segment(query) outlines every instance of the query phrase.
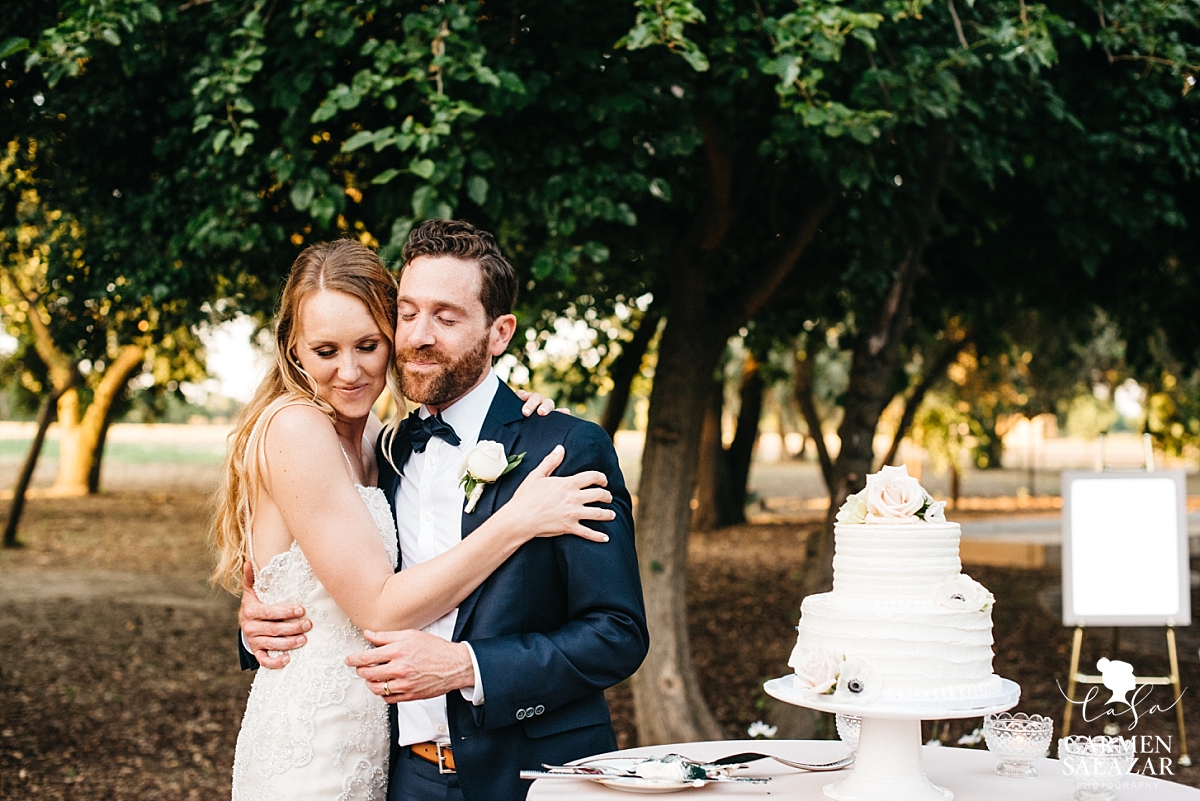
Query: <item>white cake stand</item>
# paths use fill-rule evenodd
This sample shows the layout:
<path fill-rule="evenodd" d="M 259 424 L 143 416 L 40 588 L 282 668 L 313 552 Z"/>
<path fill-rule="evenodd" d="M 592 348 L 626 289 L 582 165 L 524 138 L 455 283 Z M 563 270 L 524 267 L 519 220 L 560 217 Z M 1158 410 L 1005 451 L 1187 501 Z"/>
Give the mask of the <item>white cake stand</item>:
<path fill-rule="evenodd" d="M 832 695 L 815 695 L 796 686 L 792 675 L 766 681 L 764 688 L 768 695 L 787 703 L 831 713 L 857 716 L 862 719 L 854 767 L 848 778 L 824 787 L 824 794 L 836 801 L 947 801 L 954 797 L 951 791 L 933 784 L 926 778 L 921 762 L 921 721 L 979 717 L 1013 708 L 1020 698 L 1020 687 L 1014 682 L 1001 678 L 1001 690 L 993 695 L 965 700 L 945 700 L 905 703 L 883 701 L 864 704 L 835 701 Z"/>

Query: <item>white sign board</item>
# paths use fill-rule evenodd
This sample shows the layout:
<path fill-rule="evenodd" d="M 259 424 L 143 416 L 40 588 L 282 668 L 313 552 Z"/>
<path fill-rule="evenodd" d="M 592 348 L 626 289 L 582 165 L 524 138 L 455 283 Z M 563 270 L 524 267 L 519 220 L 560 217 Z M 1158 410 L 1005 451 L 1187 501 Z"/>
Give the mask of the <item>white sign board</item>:
<path fill-rule="evenodd" d="M 1069 626 L 1188 626 L 1191 622 L 1185 475 L 1181 470 L 1147 472 L 1064 472 L 1062 478 L 1063 508 L 1063 623 Z"/>

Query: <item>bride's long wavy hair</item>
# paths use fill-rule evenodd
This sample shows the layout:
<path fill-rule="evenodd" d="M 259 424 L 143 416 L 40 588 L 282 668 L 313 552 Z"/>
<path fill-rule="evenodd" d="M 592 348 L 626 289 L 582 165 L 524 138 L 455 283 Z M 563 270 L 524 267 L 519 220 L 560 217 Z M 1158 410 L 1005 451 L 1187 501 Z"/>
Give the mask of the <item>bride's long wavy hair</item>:
<path fill-rule="evenodd" d="M 260 462 L 253 439 L 258 429 L 264 429 L 275 411 L 298 402 L 314 406 L 335 419 L 334 409 L 318 395 L 316 382 L 302 369 L 295 353 L 297 337 L 297 315 L 304 300 L 321 289 L 343 293 L 362 301 L 386 340 L 389 353 L 393 355 L 397 308 L 397 283 L 376 253 L 355 240 L 348 239 L 312 245 L 300 253 L 290 269 L 276 313 L 274 361 L 229 436 L 221 483 L 216 496 L 212 536 L 218 561 L 209 581 L 238 595 L 242 586 L 242 572 L 249 553 L 254 507 L 260 483 Z M 395 394 L 394 358 L 389 356 L 388 388 Z"/>

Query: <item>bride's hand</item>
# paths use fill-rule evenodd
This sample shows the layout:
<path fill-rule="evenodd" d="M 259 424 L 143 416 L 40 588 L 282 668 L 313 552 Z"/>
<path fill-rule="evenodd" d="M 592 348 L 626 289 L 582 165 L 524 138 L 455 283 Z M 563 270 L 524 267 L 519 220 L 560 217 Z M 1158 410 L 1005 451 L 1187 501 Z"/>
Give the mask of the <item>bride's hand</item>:
<path fill-rule="evenodd" d="M 583 525 L 583 521 L 609 521 L 616 517 L 614 510 L 588 504 L 606 504 L 612 501 L 612 494 L 606 489 L 607 477 L 599 471 L 586 471 L 569 476 L 552 476 L 553 471 L 563 462 L 566 452 L 559 444 L 524 479 L 509 502 L 500 508 L 495 515 L 508 515 L 513 525 L 527 537 L 548 537 L 571 534 L 596 542 L 605 542 L 609 539 L 607 535 Z"/>
<path fill-rule="evenodd" d="M 514 393 L 523 401 L 522 414 L 527 417 L 532 415 L 535 411 L 540 416 L 544 416 L 556 410 L 556 405 L 552 399 L 543 396 L 539 393 L 520 389 L 513 389 Z M 568 409 L 563 408 L 556 411 L 565 414 L 570 414 Z"/>

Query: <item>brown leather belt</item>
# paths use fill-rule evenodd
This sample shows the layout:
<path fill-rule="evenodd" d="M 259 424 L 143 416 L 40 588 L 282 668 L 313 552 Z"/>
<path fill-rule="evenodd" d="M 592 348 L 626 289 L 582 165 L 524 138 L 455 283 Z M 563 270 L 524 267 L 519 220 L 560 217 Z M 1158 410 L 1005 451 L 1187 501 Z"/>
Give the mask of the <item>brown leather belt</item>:
<path fill-rule="evenodd" d="M 450 774 L 457 773 L 451 746 L 447 744 L 431 742 L 423 742 L 410 745 L 413 754 L 437 766 L 440 774 Z"/>

